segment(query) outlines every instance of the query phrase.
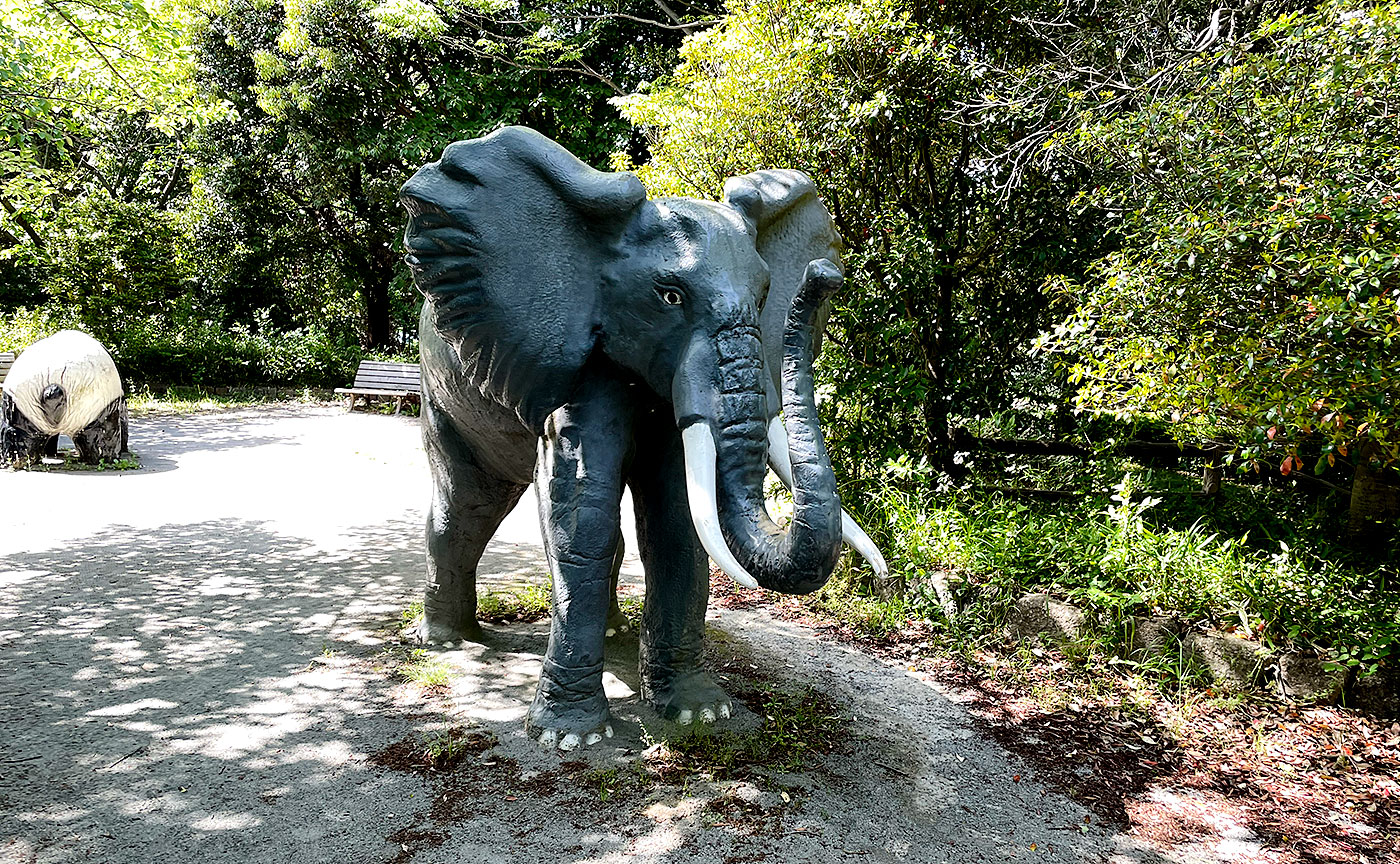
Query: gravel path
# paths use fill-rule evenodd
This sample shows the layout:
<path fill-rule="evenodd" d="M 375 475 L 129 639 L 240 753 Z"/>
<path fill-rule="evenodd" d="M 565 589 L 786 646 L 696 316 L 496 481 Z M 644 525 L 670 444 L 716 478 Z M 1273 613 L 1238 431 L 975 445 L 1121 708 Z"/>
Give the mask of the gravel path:
<path fill-rule="evenodd" d="M 122 473 L 0 473 L 0 855 L 0 862 L 203 862 L 577 862 L 912 861 L 1156 862 L 1168 860 L 1106 827 L 1084 828 L 1086 811 L 1036 783 L 1032 772 L 976 732 L 965 712 L 925 681 L 760 611 L 714 610 L 716 656 L 732 677 L 815 685 L 850 713 L 850 739 L 809 772 L 734 780 L 705 774 L 647 784 L 614 784 L 637 765 L 658 722 L 636 699 L 636 646 L 617 642 L 606 679 L 617 717 L 618 739 L 566 764 L 524 738 L 522 723 L 548 631 L 544 623 L 490 626 L 485 643 L 435 655 L 455 670 L 450 686 L 427 690 L 394 674 L 408 655 L 397 634 L 400 612 L 418 593 L 427 471 L 414 420 L 307 406 L 133 420 L 131 440 L 145 467 Z M 538 582 L 544 575 L 532 495 L 527 496 L 488 552 L 482 568 L 498 583 Z M 462 730 L 480 745 L 451 773 L 388 768 L 395 745 L 446 729 Z M 623 572 L 635 582 L 639 565 L 631 555 Z M 740 711 L 739 728 L 760 720 Z"/>

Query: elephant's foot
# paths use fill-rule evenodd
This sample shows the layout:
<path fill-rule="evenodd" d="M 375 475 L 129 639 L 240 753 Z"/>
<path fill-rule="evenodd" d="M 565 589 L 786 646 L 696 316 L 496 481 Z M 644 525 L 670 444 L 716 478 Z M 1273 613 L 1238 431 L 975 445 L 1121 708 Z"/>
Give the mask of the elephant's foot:
<path fill-rule="evenodd" d="M 620 635 L 626 635 L 632 633 L 632 626 L 629 620 L 615 603 L 607 615 L 605 635 L 609 638 Z"/>
<path fill-rule="evenodd" d="M 599 678 L 596 690 L 552 681 L 547 673 L 542 674 L 540 684 L 528 715 L 526 724 L 527 734 L 548 748 L 569 751 L 594 744 L 613 735 L 608 703 Z"/>
<path fill-rule="evenodd" d="M 414 638 L 417 644 L 451 646 L 464 642 L 480 642 L 482 637 L 482 631 L 475 617 L 474 604 L 470 607 L 465 604 L 455 605 L 425 603 L 424 616 L 414 631 Z"/>
<path fill-rule="evenodd" d="M 731 717 L 733 701 L 713 680 L 708 673 L 698 670 L 673 674 L 665 683 L 651 683 L 645 689 L 645 695 L 656 710 L 665 718 L 681 725 L 689 725 L 696 722 L 707 724 Z"/>

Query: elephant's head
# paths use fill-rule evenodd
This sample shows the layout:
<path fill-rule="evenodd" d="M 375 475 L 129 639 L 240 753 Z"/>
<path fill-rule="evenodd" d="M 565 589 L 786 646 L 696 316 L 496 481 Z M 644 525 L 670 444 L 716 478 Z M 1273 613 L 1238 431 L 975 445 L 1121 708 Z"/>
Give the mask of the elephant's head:
<path fill-rule="evenodd" d="M 811 360 L 824 299 L 842 280 L 836 261 L 840 241 L 808 178 L 795 171 L 760 172 L 730 181 L 723 202 L 648 198 L 634 174 L 596 172 L 550 140 L 526 128 L 510 127 L 479 139 L 451 144 L 439 160 L 420 169 L 401 190 L 411 217 L 406 234 L 407 262 L 432 308 L 436 331 L 457 350 L 467 374 L 488 397 L 513 410 L 527 427 L 540 431 L 548 415 L 567 402 L 586 362 L 598 353 L 631 372 L 672 405 L 684 444 L 692 519 L 707 553 L 737 581 L 792 593 L 812 592 L 826 581 L 840 553 L 842 513 L 813 403 Z M 788 452 L 774 458 L 775 467 L 789 467 L 794 493 L 794 521 L 784 530 L 767 516 L 762 488 L 772 431 L 786 426 L 791 436 Z M 771 423 L 781 407 L 787 421 Z"/>

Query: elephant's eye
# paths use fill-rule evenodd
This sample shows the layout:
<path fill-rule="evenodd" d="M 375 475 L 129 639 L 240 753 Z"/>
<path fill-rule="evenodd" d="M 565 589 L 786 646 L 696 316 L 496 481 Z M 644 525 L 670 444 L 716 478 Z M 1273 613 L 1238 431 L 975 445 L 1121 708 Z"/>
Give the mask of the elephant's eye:
<path fill-rule="evenodd" d="M 659 286 L 657 290 L 662 300 L 669 305 L 678 306 L 682 305 L 684 300 L 684 296 L 680 291 L 673 287 Z"/>

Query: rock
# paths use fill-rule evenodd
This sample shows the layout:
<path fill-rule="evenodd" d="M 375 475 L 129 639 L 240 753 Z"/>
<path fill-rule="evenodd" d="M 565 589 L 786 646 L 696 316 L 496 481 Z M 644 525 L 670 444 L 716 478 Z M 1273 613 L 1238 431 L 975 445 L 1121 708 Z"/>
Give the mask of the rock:
<path fill-rule="evenodd" d="M 1216 683 L 1227 688 L 1240 689 L 1250 688 L 1257 683 L 1265 661 L 1269 656 L 1258 645 L 1235 636 L 1216 633 L 1193 633 L 1186 637 L 1184 643 L 1187 654 L 1207 669 Z"/>
<path fill-rule="evenodd" d="M 1174 654 L 1177 652 L 1181 629 L 1180 622 L 1169 616 L 1154 616 L 1146 618 L 1130 619 L 1131 630 L 1128 642 L 1131 656 L 1140 657 Z"/>
<path fill-rule="evenodd" d="M 1345 706 L 1359 712 L 1387 719 L 1400 719 L 1400 669 L 1383 669 L 1368 676 L 1359 678 L 1354 681 L 1346 697 Z"/>
<path fill-rule="evenodd" d="M 1087 616 L 1074 606 L 1054 600 L 1048 594 L 1036 593 L 1020 598 L 1008 617 L 1007 634 L 1012 640 L 1025 641 L 1040 637 L 1048 641 L 1061 644 L 1077 642 L 1084 636 L 1088 623 Z"/>
<path fill-rule="evenodd" d="M 1330 671 L 1326 669 L 1322 660 L 1313 653 L 1291 652 L 1279 656 L 1276 682 L 1281 695 L 1290 700 L 1303 703 L 1334 704 L 1340 700 L 1348 676 L 1345 667 Z"/>

